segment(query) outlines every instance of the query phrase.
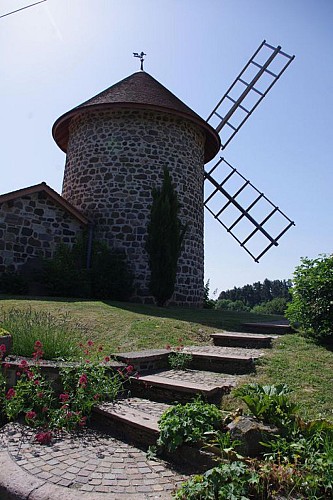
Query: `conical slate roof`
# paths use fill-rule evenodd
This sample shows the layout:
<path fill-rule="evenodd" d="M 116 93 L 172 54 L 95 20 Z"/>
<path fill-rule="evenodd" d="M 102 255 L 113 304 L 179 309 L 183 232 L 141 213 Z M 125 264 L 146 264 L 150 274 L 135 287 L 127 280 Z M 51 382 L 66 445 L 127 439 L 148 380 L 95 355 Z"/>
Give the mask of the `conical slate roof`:
<path fill-rule="evenodd" d="M 206 136 L 205 153 L 205 162 L 210 161 L 217 153 L 220 147 L 220 140 L 218 135 L 214 129 L 209 125 L 198 115 L 171 92 L 150 75 L 142 70 L 129 76 L 64 114 L 55 122 L 52 132 L 55 140 L 59 147 L 66 153 L 69 135 L 69 126 L 72 118 L 83 112 L 102 108 L 106 109 L 149 109 L 164 112 L 186 118 L 200 126 L 204 131 Z"/>

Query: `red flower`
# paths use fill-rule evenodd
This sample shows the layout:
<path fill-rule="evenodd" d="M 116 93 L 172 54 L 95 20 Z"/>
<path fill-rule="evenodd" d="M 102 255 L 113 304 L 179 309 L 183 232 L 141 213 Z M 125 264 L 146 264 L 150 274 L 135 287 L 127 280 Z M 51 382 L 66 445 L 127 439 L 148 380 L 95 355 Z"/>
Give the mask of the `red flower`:
<path fill-rule="evenodd" d="M 132 371 L 133 373 L 134 367 L 132 365 L 128 365 L 126 368 L 126 371 L 129 375 Z"/>
<path fill-rule="evenodd" d="M 94 345 L 94 342 L 91 340 L 88 340 L 87 344 L 90 348 L 91 347 Z"/>
<path fill-rule="evenodd" d="M 18 378 L 21 377 L 21 372 L 17 371 L 19 372 L 16 372 L 16 375 Z"/>
<path fill-rule="evenodd" d="M 44 393 L 43 392 L 39 392 L 38 394 L 37 392 L 37 397 L 42 398 L 44 397 Z"/>
<path fill-rule="evenodd" d="M 42 431 L 38 433 L 35 436 L 36 441 L 41 444 L 48 444 L 51 442 L 52 438 L 52 434 L 50 431 L 42 432 Z"/>
<path fill-rule="evenodd" d="M 87 383 L 87 378 L 86 374 L 82 374 L 79 379 L 79 382 L 78 382 L 80 386 L 85 387 Z"/>
<path fill-rule="evenodd" d="M 105 356 L 104 361 L 107 362 L 105 363 L 110 362 L 110 357 L 109 356 Z"/>
<path fill-rule="evenodd" d="M 23 361 L 22 359 L 19 365 L 19 368 L 26 369 L 28 365 L 27 361 L 23 359 Z"/>
<path fill-rule="evenodd" d="M 27 420 L 31 420 L 35 419 L 37 415 L 35 411 L 29 411 L 25 414 L 27 415 L 25 416 Z"/>
<path fill-rule="evenodd" d="M 42 348 L 43 346 L 41 341 L 37 340 L 34 345 L 34 346 L 36 350 Z"/>
<path fill-rule="evenodd" d="M 6 395 L 6 399 L 10 400 L 11 399 L 16 395 L 16 393 L 14 389 L 13 388 L 11 388 L 9 389 L 8 390 Z"/>
<path fill-rule="evenodd" d="M 84 427 L 86 424 L 87 417 L 85 416 L 84 416 L 80 419 L 79 424 L 79 426 L 82 427 Z"/>
<path fill-rule="evenodd" d="M 7 369 L 11 367 L 11 364 L 9 363 L 4 363 L 3 366 L 6 370 Z"/>
<path fill-rule="evenodd" d="M 67 393 L 63 393 L 59 395 L 59 399 L 63 402 L 67 402 L 69 399 L 69 394 Z"/>
<path fill-rule="evenodd" d="M 0 347 L 0 353 L 1 351 L 4 355 L 6 352 L 6 348 L 5 344 L 1 344 Z"/>
<path fill-rule="evenodd" d="M 38 385 L 36 386 L 40 385 L 40 381 L 38 380 L 34 380 L 34 385 Z"/>

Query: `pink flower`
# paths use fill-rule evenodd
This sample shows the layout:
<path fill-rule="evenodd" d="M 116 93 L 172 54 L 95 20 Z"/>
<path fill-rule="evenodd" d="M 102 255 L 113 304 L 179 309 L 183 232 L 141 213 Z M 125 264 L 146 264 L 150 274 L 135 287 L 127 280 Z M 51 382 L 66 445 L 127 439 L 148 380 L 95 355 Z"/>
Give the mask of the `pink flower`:
<path fill-rule="evenodd" d="M 85 387 L 87 383 L 87 378 L 86 374 L 82 374 L 79 379 L 79 382 L 78 382 L 80 386 Z"/>
<path fill-rule="evenodd" d="M 88 340 L 87 344 L 90 348 L 91 347 L 94 345 L 94 342 L 91 340 Z"/>
<path fill-rule="evenodd" d="M 14 389 L 13 388 L 11 388 L 9 389 L 8 390 L 6 395 L 6 399 L 10 400 L 11 399 L 16 395 L 16 393 Z"/>
<path fill-rule="evenodd" d="M 40 381 L 38 380 L 34 380 L 34 385 L 38 385 L 36 386 L 40 385 Z"/>
<path fill-rule="evenodd" d="M 22 359 L 19 365 L 19 368 L 26 369 L 28 365 L 27 361 L 23 359 L 23 361 Z"/>
<path fill-rule="evenodd" d="M 21 377 L 21 372 L 17 371 L 19 372 L 16 372 L 16 375 L 18 378 Z"/>
<path fill-rule="evenodd" d="M 36 441 L 41 444 L 48 444 L 51 442 L 52 438 L 52 434 L 50 431 L 42 432 L 42 431 L 38 433 L 35 436 Z"/>
<path fill-rule="evenodd" d="M 37 415 L 35 411 L 28 411 L 25 416 L 27 420 L 31 420 L 35 419 Z"/>
<path fill-rule="evenodd" d="M 82 427 L 84 427 L 86 424 L 87 417 L 85 416 L 84 416 L 80 419 L 79 424 L 79 426 Z"/>
<path fill-rule="evenodd" d="M 36 350 L 42 348 L 43 346 L 41 341 L 37 340 L 34 345 L 34 346 Z"/>
<path fill-rule="evenodd" d="M 59 399 L 63 402 L 67 402 L 69 399 L 69 394 L 67 393 L 63 393 L 59 395 Z"/>
<path fill-rule="evenodd" d="M 9 369 L 11 366 L 11 364 L 9 363 L 4 363 L 3 366 L 5 369 Z"/>
<path fill-rule="evenodd" d="M 129 375 L 134 369 L 134 367 L 132 365 L 128 365 L 126 368 L 126 371 Z"/>
<path fill-rule="evenodd" d="M 107 362 L 105 363 L 110 362 L 110 357 L 109 356 L 105 356 L 104 361 Z"/>
<path fill-rule="evenodd" d="M 0 347 L 0 352 L 4 354 L 6 353 L 6 348 L 5 344 L 1 344 Z"/>

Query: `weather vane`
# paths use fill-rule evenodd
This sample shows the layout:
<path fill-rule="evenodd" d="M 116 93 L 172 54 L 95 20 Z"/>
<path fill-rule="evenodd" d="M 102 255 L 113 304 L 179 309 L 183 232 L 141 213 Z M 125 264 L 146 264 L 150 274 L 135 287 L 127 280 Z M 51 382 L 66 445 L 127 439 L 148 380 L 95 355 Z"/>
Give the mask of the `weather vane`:
<path fill-rule="evenodd" d="M 136 57 L 140 58 L 141 66 L 140 68 L 143 72 L 143 68 L 144 56 L 145 56 L 147 55 L 143 52 L 139 53 L 141 54 L 137 53 L 133 53 L 133 56 Z"/>

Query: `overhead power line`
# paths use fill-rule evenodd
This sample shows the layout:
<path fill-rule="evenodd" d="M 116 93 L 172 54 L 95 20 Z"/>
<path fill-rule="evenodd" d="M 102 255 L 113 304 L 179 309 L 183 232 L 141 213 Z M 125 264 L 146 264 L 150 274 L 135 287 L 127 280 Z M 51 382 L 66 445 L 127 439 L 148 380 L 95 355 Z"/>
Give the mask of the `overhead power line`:
<path fill-rule="evenodd" d="M 16 10 L 0 16 L 0 18 L 2 18 L 10 15 L 15 13 L 26 9 L 36 5 L 44 2 L 48 0 L 41 0 L 37 2 L 21 8 Z"/>

